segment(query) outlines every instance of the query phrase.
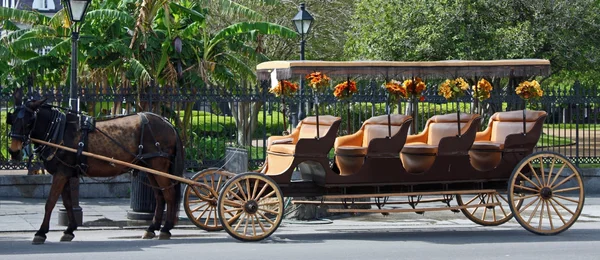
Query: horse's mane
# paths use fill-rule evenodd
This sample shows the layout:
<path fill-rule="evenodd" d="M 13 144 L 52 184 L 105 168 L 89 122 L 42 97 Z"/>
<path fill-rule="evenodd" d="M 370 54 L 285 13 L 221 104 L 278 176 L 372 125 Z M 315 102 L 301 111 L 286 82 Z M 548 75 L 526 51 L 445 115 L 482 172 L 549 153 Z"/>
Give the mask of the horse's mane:
<path fill-rule="evenodd" d="M 41 107 L 42 108 L 57 109 L 66 114 L 82 115 L 87 116 L 88 116 L 86 113 L 73 111 L 68 108 L 63 107 L 44 103 Z M 131 116 L 136 114 L 122 114 L 120 115 L 109 116 L 99 117 L 95 117 L 96 122 L 105 121 Z"/>

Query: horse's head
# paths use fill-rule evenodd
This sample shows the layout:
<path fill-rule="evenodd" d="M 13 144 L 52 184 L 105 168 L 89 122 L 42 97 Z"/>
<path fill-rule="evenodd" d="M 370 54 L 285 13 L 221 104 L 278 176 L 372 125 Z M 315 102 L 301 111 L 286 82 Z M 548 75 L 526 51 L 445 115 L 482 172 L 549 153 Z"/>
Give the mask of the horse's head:
<path fill-rule="evenodd" d="M 11 136 L 11 143 L 9 149 L 8 148 L 12 160 L 20 161 L 22 158 L 22 151 L 24 144 L 29 143 L 29 137 L 34 127 L 38 109 L 47 99 L 37 100 L 28 101 L 24 104 L 16 107 L 13 113 L 8 113 L 6 124 L 11 125 L 10 138 Z"/>

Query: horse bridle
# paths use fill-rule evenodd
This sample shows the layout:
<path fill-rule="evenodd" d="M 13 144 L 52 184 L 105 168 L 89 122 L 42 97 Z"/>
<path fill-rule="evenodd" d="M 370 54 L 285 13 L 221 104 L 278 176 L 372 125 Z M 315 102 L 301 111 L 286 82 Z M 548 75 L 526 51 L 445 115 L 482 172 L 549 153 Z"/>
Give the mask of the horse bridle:
<path fill-rule="evenodd" d="M 11 126 L 11 131 L 9 135 L 12 139 L 16 139 L 21 141 L 25 146 L 30 140 L 30 135 L 35 126 L 35 124 L 37 121 L 37 114 L 38 110 L 34 110 L 30 108 L 26 105 L 21 105 L 20 109 L 16 115 L 16 117 L 11 123 L 14 127 L 14 123 L 18 120 L 24 121 L 26 112 L 32 113 L 32 117 L 29 120 L 29 122 L 24 122 L 23 127 L 27 127 L 31 126 L 30 130 L 26 133 L 19 134 L 13 133 Z M 13 115 L 12 113 L 8 113 L 8 118 L 12 119 Z"/>

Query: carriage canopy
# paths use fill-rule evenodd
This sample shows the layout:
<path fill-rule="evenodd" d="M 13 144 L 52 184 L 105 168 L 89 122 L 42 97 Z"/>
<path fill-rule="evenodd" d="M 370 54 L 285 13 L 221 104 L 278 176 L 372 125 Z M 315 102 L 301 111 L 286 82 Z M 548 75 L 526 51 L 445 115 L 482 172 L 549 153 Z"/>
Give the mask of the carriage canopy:
<path fill-rule="evenodd" d="M 329 75 L 337 75 L 341 76 L 352 75 L 368 75 L 388 78 L 395 77 L 412 77 L 416 76 L 424 78 L 444 78 L 461 76 L 466 77 L 517 77 L 546 76 L 550 74 L 550 61 L 543 59 L 508 59 L 506 60 L 457 60 L 435 61 L 313 61 L 309 60 L 299 61 L 269 61 L 257 65 L 257 74 L 260 80 L 274 79 L 283 80 L 305 75 L 316 71 L 320 71 Z"/>

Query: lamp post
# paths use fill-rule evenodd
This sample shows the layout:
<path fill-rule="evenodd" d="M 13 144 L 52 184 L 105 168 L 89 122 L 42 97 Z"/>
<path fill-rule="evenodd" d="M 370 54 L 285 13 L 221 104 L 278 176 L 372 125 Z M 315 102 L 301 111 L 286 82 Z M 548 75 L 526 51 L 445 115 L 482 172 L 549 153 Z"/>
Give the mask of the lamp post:
<path fill-rule="evenodd" d="M 71 112 L 79 112 L 79 100 L 77 94 L 78 85 L 77 84 L 78 45 L 80 24 L 84 20 L 88 7 L 92 0 L 62 0 L 63 7 L 67 9 L 67 13 L 71 22 L 71 38 L 72 42 L 71 59 L 70 91 L 69 96 L 69 107 Z M 81 207 L 79 205 L 79 179 L 75 177 L 70 179 L 71 196 L 72 200 L 73 210 L 75 214 L 76 221 L 78 225 L 82 225 L 83 221 L 83 216 Z M 68 225 L 68 218 L 66 215 L 66 209 L 61 208 L 58 215 L 60 225 Z"/>
<path fill-rule="evenodd" d="M 313 23 L 314 19 L 310 13 L 305 9 L 305 4 L 301 3 L 299 7 L 299 11 L 292 20 L 295 26 L 296 31 L 300 34 L 301 38 L 300 45 L 300 60 L 304 60 L 305 48 L 305 42 L 306 36 L 309 32 Z M 296 116 L 295 113 L 292 113 L 292 121 L 294 125 L 297 125 L 298 121 L 303 119 L 307 116 L 303 107 L 308 111 L 308 106 L 304 104 L 303 99 L 303 89 L 304 79 L 302 76 L 300 79 L 299 94 L 300 92 L 300 101 L 299 101 L 297 118 L 293 118 Z"/>

